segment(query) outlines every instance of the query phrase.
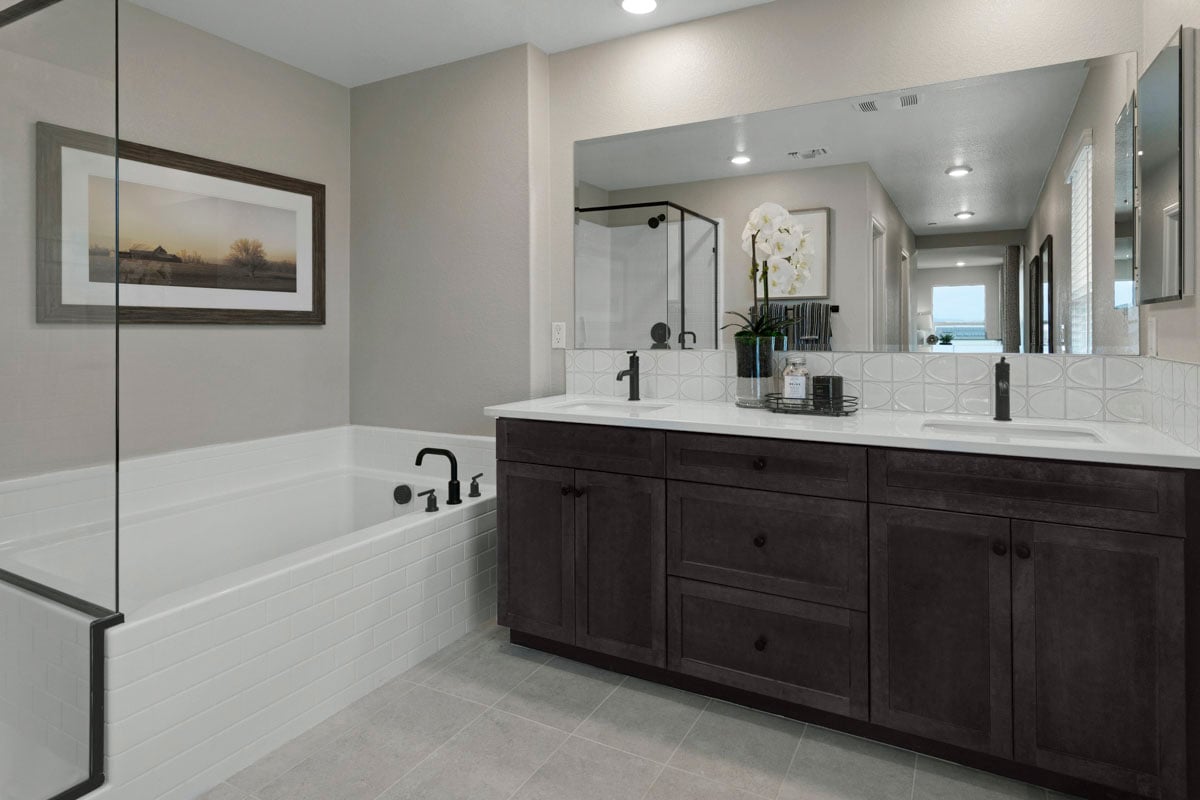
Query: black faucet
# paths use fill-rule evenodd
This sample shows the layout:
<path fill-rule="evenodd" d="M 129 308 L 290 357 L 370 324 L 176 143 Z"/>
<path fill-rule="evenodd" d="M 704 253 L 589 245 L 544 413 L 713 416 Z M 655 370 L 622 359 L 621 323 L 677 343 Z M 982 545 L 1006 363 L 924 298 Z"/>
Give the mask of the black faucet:
<path fill-rule="evenodd" d="M 1000 360 L 995 366 L 995 412 L 994 420 L 999 421 L 1011 421 L 1010 410 L 1010 374 L 1011 366 L 1003 355 Z"/>
<path fill-rule="evenodd" d="M 698 343 L 697 335 L 692 331 L 682 331 L 677 337 L 680 349 L 693 349 L 686 346 L 686 337 L 691 336 L 693 346 Z"/>
<path fill-rule="evenodd" d="M 456 458 L 453 453 L 446 449 L 430 448 L 424 448 L 418 454 L 416 460 L 416 466 L 421 466 L 424 458 L 427 454 L 444 456 L 449 459 L 451 470 L 451 478 L 448 485 L 448 497 L 446 501 L 447 505 L 461 504 L 460 485 L 458 478 L 458 467 Z"/>
<path fill-rule="evenodd" d="M 629 392 L 628 401 L 640 401 L 640 380 L 639 369 L 640 361 L 636 350 L 627 351 L 629 355 L 629 368 L 618 373 L 617 380 L 621 381 L 628 375 L 630 379 Z"/>

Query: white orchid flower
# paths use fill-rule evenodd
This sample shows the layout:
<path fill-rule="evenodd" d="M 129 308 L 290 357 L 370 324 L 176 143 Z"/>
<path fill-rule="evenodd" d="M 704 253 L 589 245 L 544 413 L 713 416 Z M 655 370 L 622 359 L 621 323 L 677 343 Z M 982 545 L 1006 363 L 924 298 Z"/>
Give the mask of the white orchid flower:
<path fill-rule="evenodd" d="M 785 208 L 775 203 L 767 202 L 754 209 L 749 216 L 748 227 L 761 234 L 772 234 L 785 224 L 790 216 Z"/>
<path fill-rule="evenodd" d="M 769 285 L 774 289 L 783 290 L 790 286 L 796 278 L 796 272 L 793 266 L 787 258 L 774 256 L 767 259 L 766 263 Z"/>

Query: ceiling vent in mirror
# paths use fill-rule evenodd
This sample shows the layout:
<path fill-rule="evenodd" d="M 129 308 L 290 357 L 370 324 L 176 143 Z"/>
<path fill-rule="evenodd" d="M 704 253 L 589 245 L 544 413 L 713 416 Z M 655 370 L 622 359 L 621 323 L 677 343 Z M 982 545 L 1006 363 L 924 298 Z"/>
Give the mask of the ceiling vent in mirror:
<path fill-rule="evenodd" d="M 855 103 L 855 106 L 860 112 L 867 113 L 879 111 L 879 108 L 875 100 L 863 100 Z"/>
<path fill-rule="evenodd" d="M 915 106 L 920 103 L 920 95 L 915 93 L 901 94 L 898 99 L 900 109 L 901 108 L 907 108 Z"/>
<path fill-rule="evenodd" d="M 823 147 L 819 147 L 804 151 L 792 151 L 787 154 L 792 158 L 797 159 L 810 160 L 827 155 L 829 151 Z"/>

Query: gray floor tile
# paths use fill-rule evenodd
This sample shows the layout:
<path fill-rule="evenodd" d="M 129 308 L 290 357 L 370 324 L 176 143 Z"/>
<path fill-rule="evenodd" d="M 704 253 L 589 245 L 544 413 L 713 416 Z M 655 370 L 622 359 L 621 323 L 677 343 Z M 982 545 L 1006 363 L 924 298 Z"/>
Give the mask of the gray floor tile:
<path fill-rule="evenodd" d="M 702 777 L 668 767 L 662 773 L 645 796 L 644 800 L 758 800 L 758 796 L 747 793 Z"/>
<path fill-rule="evenodd" d="M 1044 800 L 1046 794 L 1043 789 L 939 760 L 918 756 L 916 778 L 912 800 Z"/>
<path fill-rule="evenodd" d="M 360 699 L 228 779 L 228 783 L 249 793 L 253 793 L 280 776 L 320 749 L 332 744 L 336 739 L 369 720 L 374 715 L 379 713 L 413 688 L 413 684 L 402 681 L 394 681 Z"/>
<path fill-rule="evenodd" d="M 371 718 L 370 723 L 356 728 L 306 759 L 255 793 L 262 800 L 373 800 L 436 749 L 486 709 L 480 705 L 424 687 L 416 687 L 389 708 Z"/>
<path fill-rule="evenodd" d="M 406 680 L 416 683 L 422 683 L 461 656 L 485 644 L 508 641 L 508 629 L 500 627 L 491 622 L 465 635 L 441 650 L 410 668 L 402 677 Z"/>
<path fill-rule="evenodd" d="M 782 784 L 804 728 L 803 724 L 725 703 L 713 702 L 707 707 L 670 761 L 670 765 L 755 794 L 773 797 Z"/>
<path fill-rule="evenodd" d="M 708 698 L 628 677 L 625 682 L 597 708 L 576 733 L 581 736 L 663 763 L 669 759 L 694 723 L 707 703 Z"/>
<path fill-rule="evenodd" d="M 605 746 L 571 736 L 563 745 L 514 796 L 514 800 L 628 800 L 641 797 L 654 781 L 661 768 L 658 764 Z"/>
<path fill-rule="evenodd" d="M 916 757 L 914 753 L 809 725 L 805 731 L 791 768 L 779 794 L 780 800 L 911 800 Z"/>
<path fill-rule="evenodd" d="M 503 712 L 489 711 L 444 745 L 404 777 L 382 796 L 381 800 L 505 800 L 537 770 L 566 738 L 566 734 Z"/>
<path fill-rule="evenodd" d="M 609 696 L 621 682 L 622 676 L 599 668 L 560 658 L 554 658 L 539 668 L 499 701 L 495 707 L 570 733 Z"/>
<path fill-rule="evenodd" d="M 197 800 L 250 800 L 250 795 L 235 787 L 227 783 L 222 783 L 208 792 L 200 796 Z"/>
<path fill-rule="evenodd" d="M 493 704 L 531 674 L 539 666 L 550 658 L 547 654 L 506 643 L 489 643 L 461 656 L 425 681 L 426 685 L 487 705 Z"/>

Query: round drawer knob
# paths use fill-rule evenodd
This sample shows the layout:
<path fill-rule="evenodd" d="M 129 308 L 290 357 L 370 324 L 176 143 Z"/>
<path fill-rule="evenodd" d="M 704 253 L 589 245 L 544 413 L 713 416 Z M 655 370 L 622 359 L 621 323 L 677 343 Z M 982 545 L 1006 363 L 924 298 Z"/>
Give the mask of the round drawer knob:
<path fill-rule="evenodd" d="M 995 542 L 992 547 L 993 552 L 998 556 L 1002 556 L 1006 555 L 1008 551 L 1007 547 L 1004 543 L 1000 542 Z"/>
<path fill-rule="evenodd" d="M 766 538 L 764 535 L 760 534 L 753 539 L 753 543 L 755 547 L 760 548 L 764 547 L 766 543 Z"/>
<path fill-rule="evenodd" d="M 573 490 L 571 486 L 564 485 L 560 487 L 560 493 L 564 496 L 570 495 Z"/>
<path fill-rule="evenodd" d="M 761 652 L 765 650 L 767 646 L 767 640 L 764 636 L 760 636 L 754 643 L 754 646 L 757 651 Z"/>
<path fill-rule="evenodd" d="M 1031 557 L 1031 549 L 1026 545 L 1022 544 L 1015 547 L 1015 552 L 1018 558 L 1023 559 L 1027 559 Z"/>
<path fill-rule="evenodd" d="M 760 457 L 755 459 L 752 465 L 754 470 L 761 471 L 765 469 L 766 464 L 764 459 Z"/>

